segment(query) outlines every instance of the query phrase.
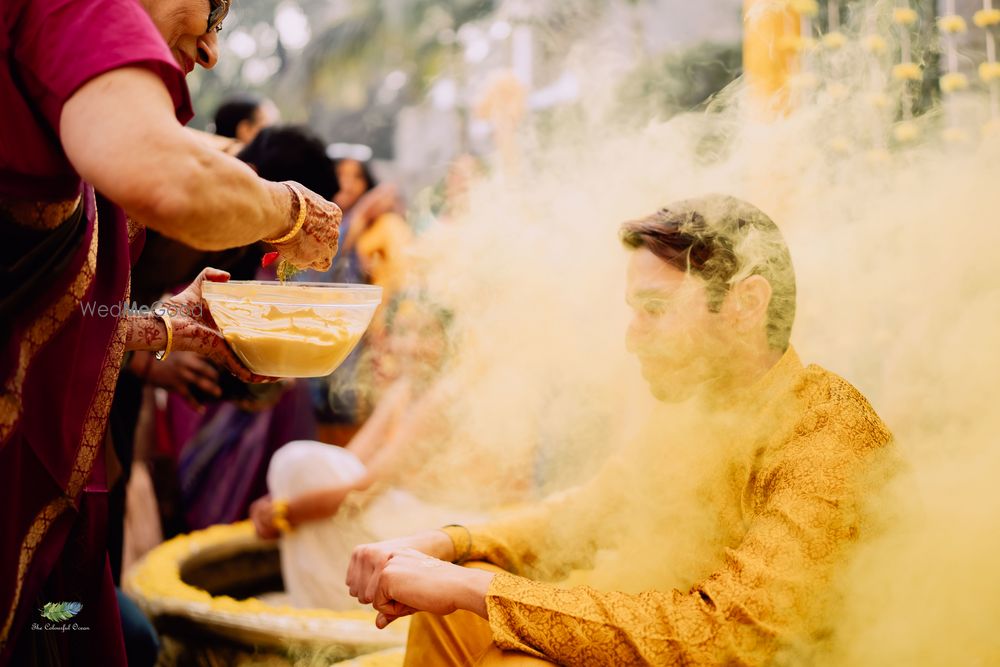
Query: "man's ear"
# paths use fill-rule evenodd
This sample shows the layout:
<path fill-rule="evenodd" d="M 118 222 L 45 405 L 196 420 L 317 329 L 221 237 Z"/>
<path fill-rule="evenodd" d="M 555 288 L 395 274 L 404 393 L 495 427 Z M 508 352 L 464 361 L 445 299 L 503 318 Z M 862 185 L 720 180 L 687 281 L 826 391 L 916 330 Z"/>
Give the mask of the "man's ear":
<path fill-rule="evenodd" d="M 727 298 L 730 314 L 735 325 L 741 330 L 750 330 L 766 322 L 768 308 L 770 304 L 772 293 L 771 285 L 767 279 L 759 275 L 753 275 L 737 283 L 730 291 Z"/>

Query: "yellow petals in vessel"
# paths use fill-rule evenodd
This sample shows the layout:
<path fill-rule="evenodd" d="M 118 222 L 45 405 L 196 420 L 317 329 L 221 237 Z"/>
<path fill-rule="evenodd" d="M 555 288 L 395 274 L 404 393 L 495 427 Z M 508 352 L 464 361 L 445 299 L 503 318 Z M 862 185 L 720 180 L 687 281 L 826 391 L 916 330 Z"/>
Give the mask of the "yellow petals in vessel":
<path fill-rule="evenodd" d="M 948 73 L 941 77 L 940 82 L 940 87 L 943 92 L 947 93 L 951 93 L 967 89 L 969 86 L 969 80 L 964 74 L 958 73 Z"/>
<path fill-rule="evenodd" d="M 892 75 L 894 79 L 904 81 L 920 81 L 923 77 L 922 70 L 918 64 L 911 62 L 904 62 L 894 66 L 892 70 Z"/>
<path fill-rule="evenodd" d="M 957 15 L 948 15 L 946 16 L 942 16 L 938 21 L 939 29 L 943 32 L 953 34 L 964 33 L 967 29 L 967 25 L 964 17 Z"/>
<path fill-rule="evenodd" d="M 1000 79 L 1000 63 L 996 62 L 984 62 L 979 67 L 979 75 L 982 81 L 986 83 L 990 83 L 996 80 Z"/>
<path fill-rule="evenodd" d="M 919 17 L 917 11 L 908 7 L 898 7 L 893 10 L 893 20 L 897 25 L 910 26 L 916 23 Z"/>
<path fill-rule="evenodd" d="M 975 25 L 981 28 L 985 28 L 1000 25 L 1000 9 L 994 9 L 985 9 L 975 12 L 973 19 Z"/>

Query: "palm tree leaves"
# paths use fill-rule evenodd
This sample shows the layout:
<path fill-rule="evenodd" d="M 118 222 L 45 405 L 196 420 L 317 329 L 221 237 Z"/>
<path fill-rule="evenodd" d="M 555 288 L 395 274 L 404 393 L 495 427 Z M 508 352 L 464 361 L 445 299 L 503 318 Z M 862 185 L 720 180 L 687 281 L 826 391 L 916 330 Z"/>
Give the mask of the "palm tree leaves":
<path fill-rule="evenodd" d="M 82 603 L 78 602 L 57 602 L 59 603 L 47 602 L 40 610 L 41 616 L 53 622 L 62 622 L 74 618 L 82 609 Z"/>

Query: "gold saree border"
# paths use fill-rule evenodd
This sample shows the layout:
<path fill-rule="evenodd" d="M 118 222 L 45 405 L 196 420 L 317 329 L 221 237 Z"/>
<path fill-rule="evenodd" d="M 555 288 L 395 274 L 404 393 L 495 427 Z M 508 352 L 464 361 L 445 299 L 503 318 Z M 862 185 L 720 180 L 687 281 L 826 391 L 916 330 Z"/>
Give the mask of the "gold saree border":
<path fill-rule="evenodd" d="M 22 401 L 23 386 L 28 368 L 40 348 L 46 344 L 65 323 L 92 285 L 96 272 L 99 229 L 95 200 L 94 205 L 94 223 L 87 255 L 79 272 L 66 291 L 52 306 L 33 321 L 21 338 L 15 369 L 5 381 L 0 394 L 0 448 L 7 441 L 21 417 L 23 408 Z"/>
<path fill-rule="evenodd" d="M 123 316 L 119 321 L 105 355 L 98 384 L 83 424 L 81 440 L 65 495 L 55 499 L 45 506 L 33 520 L 21 543 L 14 593 L 9 610 L 0 629 L 0 652 L 5 648 L 20 600 L 25 578 L 36 552 L 55 520 L 65 511 L 70 508 L 89 478 L 95 460 L 101 446 L 125 348 L 127 327 L 127 320 Z M 72 310 L 90 287 L 96 273 L 96 263 L 99 232 L 95 203 L 95 222 L 87 258 L 69 290 L 46 313 L 33 323 L 21 346 L 19 366 L 8 385 L 16 390 L 16 413 L 13 418 L 4 410 L 0 442 L 7 438 L 20 417 L 20 398 L 27 367 L 36 352 L 65 322 Z M 127 299 L 131 286 L 128 282 L 125 294 Z M 14 392 L 2 397 L 6 401 Z"/>
<path fill-rule="evenodd" d="M 36 516 L 25 536 L 21 546 L 14 594 L 11 606 L 0 632 L 0 652 L 5 647 L 19 603 L 25 577 L 38 546 L 44 539 L 56 518 L 73 505 L 72 499 L 78 495 L 89 478 L 93 464 L 103 442 L 107 417 L 111 407 L 126 341 L 127 318 L 120 318 L 111 344 L 105 356 L 100 378 L 84 423 L 81 444 L 77 454 L 66 495 L 55 499 Z"/>
<path fill-rule="evenodd" d="M 73 199 L 49 202 L 30 200 L 4 199 L 0 198 L 0 211 L 6 214 L 17 224 L 29 229 L 51 231 L 61 226 L 79 205 L 82 198 L 82 194 Z"/>

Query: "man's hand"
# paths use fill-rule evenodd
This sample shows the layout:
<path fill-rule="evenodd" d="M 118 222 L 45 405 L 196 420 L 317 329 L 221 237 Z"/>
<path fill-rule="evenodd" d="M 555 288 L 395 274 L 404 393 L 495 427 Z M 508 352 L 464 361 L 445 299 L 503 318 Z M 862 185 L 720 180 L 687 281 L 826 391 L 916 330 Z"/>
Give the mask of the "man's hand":
<path fill-rule="evenodd" d="M 375 610 L 379 612 L 376 622 L 377 627 L 383 628 L 398 618 L 422 611 L 445 616 L 461 608 L 487 617 L 485 598 L 494 573 L 466 568 L 437 559 L 415 550 L 406 548 L 392 552 L 382 568 L 371 577 L 367 589 L 359 598 L 363 602 L 371 602 Z"/>
<path fill-rule="evenodd" d="M 450 537 L 444 531 L 433 530 L 406 537 L 358 546 L 353 551 L 346 578 L 346 583 L 352 596 L 358 598 L 362 603 L 369 604 L 374 599 L 365 595 L 373 578 L 383 569 L 394 553 L 408 548 L 426 555 L 449 562 L 455 558 L 454 546 Z"/>

